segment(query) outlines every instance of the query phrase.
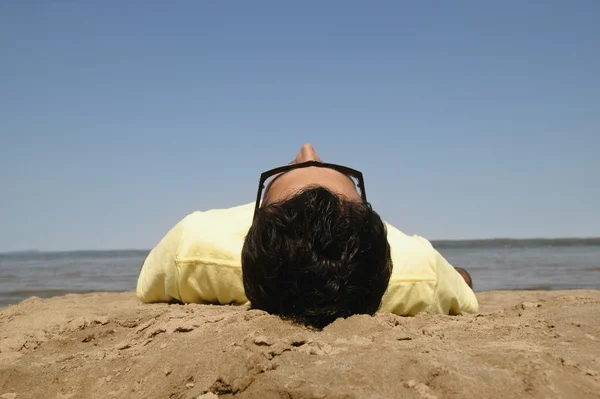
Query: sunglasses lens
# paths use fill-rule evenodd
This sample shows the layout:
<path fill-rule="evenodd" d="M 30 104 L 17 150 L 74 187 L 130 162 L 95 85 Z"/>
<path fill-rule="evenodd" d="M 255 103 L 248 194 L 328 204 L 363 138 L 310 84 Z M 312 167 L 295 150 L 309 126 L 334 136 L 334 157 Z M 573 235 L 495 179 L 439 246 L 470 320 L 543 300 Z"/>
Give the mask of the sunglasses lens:
<path fill-rule="evenodd" d="M 354 182 L 357 192 L 361 195 L 363 194 L 362 191 L 361 186 L 360 188 L 360 183 L 359 179 L 355 177 L 349 176 L 352 181 Z"/>

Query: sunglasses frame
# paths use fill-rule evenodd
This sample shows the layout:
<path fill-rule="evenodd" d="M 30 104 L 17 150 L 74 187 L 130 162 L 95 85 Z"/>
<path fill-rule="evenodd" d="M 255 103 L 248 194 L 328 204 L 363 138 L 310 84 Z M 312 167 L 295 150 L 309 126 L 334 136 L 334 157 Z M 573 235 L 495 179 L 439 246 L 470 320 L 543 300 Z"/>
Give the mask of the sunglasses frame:
<path fill-rule="evenodd" d="M 261 174 L 257 194 L 254 213 L 255 217 L 260 206 L 261 198 L 265 185 L 266 180 L 276 174 L 288 172 L 292 170 L 309 167 L 318 167 L 332 169 L 351 177 L 355 178 L 359 181 L 357 185 L 361 192 L 361 195 L 363 202 L 367 203 L 367 198 L 364 184 L 364 180 L 362 172 L 345 166 L 335 164 L 319 162 L 320 161 L 309 161 L 301 163 L 288 165 L 279 167 L 266 171 Z"/>

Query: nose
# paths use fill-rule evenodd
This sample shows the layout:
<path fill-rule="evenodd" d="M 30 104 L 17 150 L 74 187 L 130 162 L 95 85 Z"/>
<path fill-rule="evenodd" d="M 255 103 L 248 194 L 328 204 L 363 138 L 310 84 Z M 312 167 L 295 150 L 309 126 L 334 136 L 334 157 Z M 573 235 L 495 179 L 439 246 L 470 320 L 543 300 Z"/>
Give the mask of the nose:
<path fill-rule="evenodd" d="M 306 162 L 311 161 L 317 161 L 321 162 L 321 160 L 314 148 L 311 144 L 307 143 L 303 144 L 301 148 L 296 157 L 295 162 L 298 163 Z"/>

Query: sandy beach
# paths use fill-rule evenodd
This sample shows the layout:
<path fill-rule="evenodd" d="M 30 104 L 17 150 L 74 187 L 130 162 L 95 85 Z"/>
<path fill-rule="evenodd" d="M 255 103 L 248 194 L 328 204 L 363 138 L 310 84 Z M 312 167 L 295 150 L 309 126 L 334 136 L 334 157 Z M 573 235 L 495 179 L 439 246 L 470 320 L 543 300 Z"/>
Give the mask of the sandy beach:
<path fill-rule="evenodd" d="M 196 305 L 142 305 L 132 293 L 102 293 L 70 295 L 48 299 L 31 298 L 19 304 L 0 309 L 0 398 L 209 398 L 238 396 L 244 398 L 496 398 L 521 397 L 600 398 L 600 290 L 573 291 L 496 291 L 479 293 L 480 313 L 475 315 L 451 316 L 422 314 L 411 318 L 385 314 L 372 317 L 361 315 L 338 320 L 321 331 L 311 331 L 262 312 L 241 307 Z"/>

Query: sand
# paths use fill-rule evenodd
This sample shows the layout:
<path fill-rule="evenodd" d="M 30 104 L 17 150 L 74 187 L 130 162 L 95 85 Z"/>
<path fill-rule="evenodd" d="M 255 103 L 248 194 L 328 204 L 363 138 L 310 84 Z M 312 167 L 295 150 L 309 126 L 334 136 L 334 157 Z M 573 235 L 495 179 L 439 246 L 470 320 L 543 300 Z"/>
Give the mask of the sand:
<path fill-rule="evenodd" d="M 259 311 L 230 306 L 139 304 L 133 293 L 99 293 L 58 297 L 45 300 L 34 298 L 0 310 L 0 398 L 225 398 L 234 396 L 244 398 L 508 398 L 515 397 L 600 398 L 600 290 L 554 292 L 498 291 L 478 294 L 482 311 L 476 315 L 451 316 L 422 314 L 412 318 L 380 313 L 374 317 L 360 315 L 338 320 L 321 331 L 312 331 Z"/>

